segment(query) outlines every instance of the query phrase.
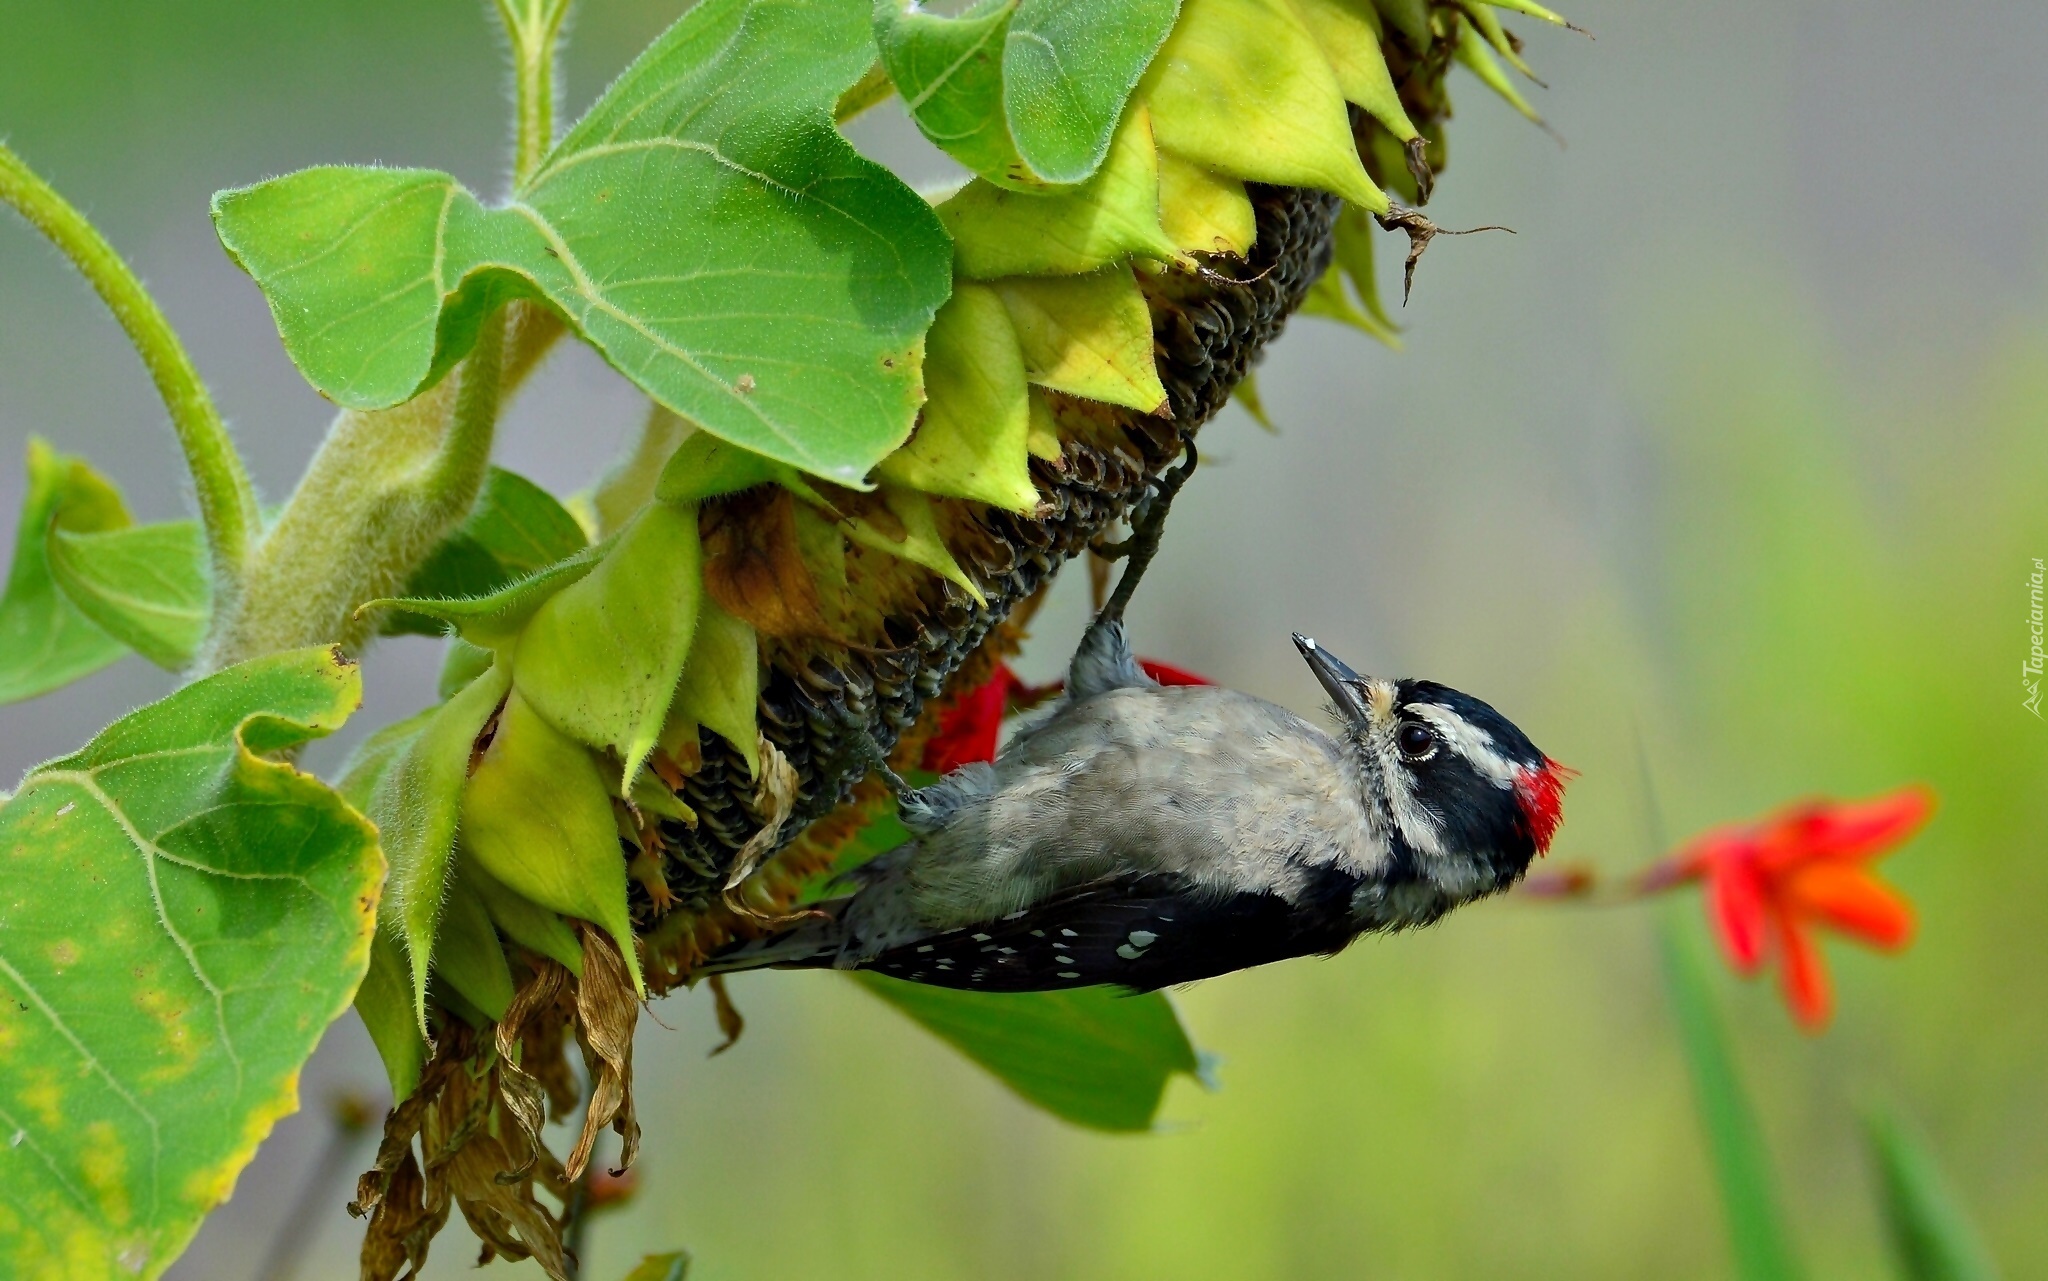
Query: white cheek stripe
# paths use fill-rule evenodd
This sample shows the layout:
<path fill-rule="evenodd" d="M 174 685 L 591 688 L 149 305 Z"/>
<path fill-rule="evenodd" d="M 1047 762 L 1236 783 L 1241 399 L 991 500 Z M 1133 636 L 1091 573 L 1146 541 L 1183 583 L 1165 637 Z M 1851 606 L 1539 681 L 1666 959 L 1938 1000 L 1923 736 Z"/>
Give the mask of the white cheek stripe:
<path fill-rule="evenodd" d="M 1491 736 L 1447 708 L 1435 704 L 1411 703 L 1405 709 L 1430 722 L 1443 742 L 1499 787 L 1511 788 L 1522 771 L 1521 767 L 1504 757 L 1496 750 Z"/>
<path fill-rule="evenodd" d="M 1399 834 L 1417 855 L 1441 859 L 1446 853 L 1438 820 L 1417 799 L 1417 779 L 1403 766 L 1396 738 L 1400 722 L 1396 710 L 1397 688 L 1392 681 L 1374 680 L 1367 685 L 1367 702 L 1371 717 L 1369 743 L 1384 781 L 1388 810 Z"/>

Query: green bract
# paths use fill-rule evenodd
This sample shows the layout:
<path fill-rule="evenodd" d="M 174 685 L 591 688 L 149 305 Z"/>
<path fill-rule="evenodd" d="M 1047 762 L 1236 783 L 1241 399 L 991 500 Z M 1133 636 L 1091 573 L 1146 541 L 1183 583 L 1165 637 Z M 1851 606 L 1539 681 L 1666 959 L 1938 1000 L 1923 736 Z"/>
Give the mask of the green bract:
<path fill-rule="evenodd" d="M 473 510 L 460 527 L 433 550 L 408 581 L 405 595 L 446 598 L 483 596 L 577 553 L 588 543 L 580 524 L 552 495 L 518 474 L 492 467 Z M 385 620 L 384 631 L 439 634 L 446 629 L 439 621 L 399 611 Z"/>
<path fill-rule="evenodd" d="M 484 315 L 509 296 L 541 296 L 652 397 L 720 437 L 814 473 L 853 484 L 908 434 L 918 404 L 917 342 L 949 289 L 948 244 L 930 208 L 889 172 L 856 154 L 832 125 L 831 106 L 873 60 L 867 10 L 859 0 L 707 1 L 682 18 L 623 74 L 504 208 L 487 208 L 447 174 L 421 170 L 316 168 L 217 196 L 214 219 L 223 244 L 264 290 L 289 353 L 315 387 L 344 407 L 397 405 L 437 380 L 468 348 Z"/>
<path fill-rule="evenodd" d="M 613 749 L 624 763 L 620 789 L 627 789 L 657 742 L 694 634 L 702 585 L 696 504 L 650 503 L 621 531 L 595 570 L 543 603 L 521 634 L 514 659 L 514 679 L 523 698 L 555 727 L 591 747 Z"/>
<path fill-rule="evenodd" d="M 987 0 L 955 18 L 925 13 L 902 0 L 878 0 L 874 22 L 883 62 L 920 129 L 936 144 L 991 183 L 1020 190 L 1086 181 L 1102 164 L 1125 103 L 1174 22 L 1178 0 Z"/>
<path fill-rule="evenodd" d="M 269 755 L 333 731 L 360 701 L 359 673 L 325 647 L 270 656 L 230 668 L 115 722 L 82 750 L 36 769 L 0 811 L 0 863 L 7 871 L 0 907 L 0 1086 L 14 1156 L 0 1163 L 0 1271 L 12 1276 L 157 1276 L 167 1267 L 279 1117 L 295 1109 L 297 1073 L 327 1025 L 344 1010 L 366 968 L 383 865 L 373 828 L 332 790 Z"/>
<path fill-rule="evenodd" d="M 1168 1082 L 1176 1072 L 1199 1077 L 1201 1063 L 1170 1001 L 1160 992 L 1131 996 L 1101 987 L 1042 993 L 1000 994 L 961 991 L 909 983 L 859 972 L 855 980 L 984 1067 L 1027 1100 L 1076 1124 L 1108 1131 L 1139 1131 L 1151 1128 Z"/>
<path fill-rule="evenodd" d="M 369 797 L 367 811 L 379 828 L 391 869 L 383 913 L 410 957 L 415 1016 L 424 1031 L 427 975 L 433 961 L 463 792 L 475 740 L 510 688 L 510 672 L 496 665 L 428 715 L 411 722 L 411 737 L 383 768 Z"/>

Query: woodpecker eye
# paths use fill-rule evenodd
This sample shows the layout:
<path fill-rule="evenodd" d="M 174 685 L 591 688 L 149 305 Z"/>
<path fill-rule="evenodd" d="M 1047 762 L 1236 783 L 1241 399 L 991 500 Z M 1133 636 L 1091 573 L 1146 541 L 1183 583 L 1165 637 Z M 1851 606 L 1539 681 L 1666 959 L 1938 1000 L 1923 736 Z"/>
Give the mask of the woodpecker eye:
<path fill-rule="evenodd" d="M 1430 754 L 1436 745 L 1436 736 L 1429 727 L 1419 723 L 1411 722 L 1404 725 L 1398 733 L 1398 745 L 1403 754 L 1412 759 L 1420 759 Z"/>

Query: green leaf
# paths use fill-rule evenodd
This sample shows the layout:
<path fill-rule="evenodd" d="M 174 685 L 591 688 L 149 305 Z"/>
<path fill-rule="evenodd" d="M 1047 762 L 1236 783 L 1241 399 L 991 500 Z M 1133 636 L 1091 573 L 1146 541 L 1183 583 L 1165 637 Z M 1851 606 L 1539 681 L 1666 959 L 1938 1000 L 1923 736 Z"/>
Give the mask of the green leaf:
<path fill-rule="evenodd" d="M 402 1101 L 415 1090 L 429 1048 L 417 1024 L 412 982 L 401 944 L 387 930 L 378 929 L 372 942 L 368 969 L 354 997 L 354 1005 L 380 1055 L 393 1091 L 394 1101 Z"/>
<path fill-rule="evenodd" d="M 132 522 L 118 490 L 83 461 L 57 453 L 44 440 L 32 437 L 28 443 L 26 467 L 27 486 L 4 596 L 0 596 L 0 703 L 20 701 L 53 690 L 112 663 L 127 651 L 123 645 L 96 627 L 58 588 L 48 563 L 46 533 L 53 528 L 82 533 L 127 528 Z"/>
<path fill-rule="evenodd" d="M 500 663 L 421 720 L 415 732 L 384 769 L 371 794 L 366 812 L 378 827 L 390 869 L 382 911 L 386 923 L 404 943 L 411 969 L 416 1017 L 424 1031 L 426 982 L 434 959 L 463 792 L 476 739 L 511 686 L 510 670 Z"/>
<path fill-rule="evenodd" d="M 1075 183 L 1086 179 L 1102 164 L 1126 101 L 1174 25 L 1179 9 L 1178 0 L 1022 0 L 1009 24 L 1003 57 L 1004 112 L 1018 152 L 1024 163 L 1050 183 Z"/>
<path fill-rule="evenodd" d="M 638 992 L 645 990 L 628 913 L 625 869 L 611 798 L 591 752 L 554 729 L 515 690 L 507 700 L 497 732 L 463 791 L 461 816 L 464 848 L 489 875 L 524 898 L 563 915 L 590 921 L 609 932 L 618 945 Z"/>
<path fill-rule="evenodd" d="M 1882 1181 L 1883 1209 L 1901 1281 L 1996 1281 L 1998 1270 L 1957 1194 L 1926 1142 L 1887 1108 L 1871 1108 L 1866 1115 L 1866 1135 Z"/>
<path fill-rule="evenodd" d="M 852 978 L 989 1071 L 1025 1100 L 1075 1124 L 1106 1131 L 1149 1130 L 1172 1074 L 1199 1075 L 1199 1059 L 1171 1002 L 1161 993 L 1127 996 L 1105 986 L 1044 993 L 1000 994 L 959 991 L 905 982 L 858 972 Z"/>
<path fill-rule="evenodd" d="M 692 1258 L 685 1250 L 647 1255 L 625 1276 L 624 1281 L 685 1281 Z"/>
<path fill-rule="evenodd" d="M 1173 25 L 1179 0 L 988 0 L 953 18 L 925 12 L 905 0 L 879 0 L 874 15 L 876 41 L 885 67 L 919 127 L 933 143 L 988 181 L 1015 190 L 1084 182 L 1102 165 L 1128 98 Z"/>
<path fill-rule="evenodd" d="M 614 749 L 623 761 L 622 794 L 656 745 L 694 636 L 702 587 L 697 505 L 655 502 L 643 509 L 621 532 L 597 568 L 541 605 L 521 635 L 514 660 L 514 679 L 524 699 L 558 729 L 589 746 Z"/>
<path fill-rule="evenodd" d="M 937 518 L 927 494 L 892 483 L 879 487 L 889 521 L 886 525 L 877 520 L 875 513 L 852 517 L 845 524 L 845 534 L 852 542 L 917 564 L 960 586 L 978 603 L 986 603 L 981 589 L 959 564 L 937 529 Z"/>
<path fill-rule="evenodd" d="M 759 776 L 757 706 L 760 662 L 758 637 L 752 625 L 727 613 L 707 596 L 702 599 L 697 629 L 663 734 L 664 743 L 672 739 L 671 727 L 684 723 L 705 726 L 727 740 L 744 757 L 751 777 Z"/>
<path fill-rule="evenodd" d="M 927 342 L 926 376 L 929 399 L 912 440 L 882 463 L 879 476 L 928 493 L 962 497 L 1029 514 L 1041 501 L 1029 471 L 1028 438 L 1030 419 L 1027 370 L 1016 332 L 1000 294 L 987 285 L 961 281 L 935 321 Z"/>
<path fill-rule="evenodd" d="M 1106 162 L 1086 184 L 1049 193 L 1022 193 L 977 178 L 937 207 L 938 216 L 954 239 L 956 270 L 964 279 L 991 280 L 1012 275 L 1084 274 L 1135 256 L 1164 262 L 1180 259 L 1179 249 L 1161 225 L 1161 176 L 1148 113 L 1141 105 L 1128 112 L 1116 135 Z"/>
<path fill-rule="evenodd" d="M 582 973 L 582 947 L 575 934 L 558 915 L 518 895 L 484 871 L 473 858 L 457 853 L 456 875 L 461 884 L 479 898 L 499 931 L 515 943 L 555 960 L 577 976 Z"/>
<path fill-rule="evenodd" d="M 399 404 L 429 385 L 466 351 L 488 310 L 517 294 L 541 295 L 619 370 L 664 405 L 724 439 L 819 475 L 854 484 L 909 432 L 918 401 L 917 343 L 950 286 L 950 246 L 930 207 L 884 168 L 862 157 L 836 132 L 831 113 L 840 93 L 860 79 L 875 57 L 865 0 L 707 0 L 683 16 L 620 77 L 504 209 L 487 209 L 447 174 L 418 170 L 318 168 L 216 196 L 215 221 L 222 243 L 264 291 L 288 351 L 312 384 L 345 407 Z"/>
<path fill-rule="evenodd" d="M 0 1274 L 21 1277 L 157 1277 L 173 1262 L 277 1120 L 295 1109 L 298 1074 L 328 1024 L 346 1008 L 368 964 L 382 864 L 373 828 L 332 790 L 272 755 L 334 730 L 360 702 L 360 674 L 332 648 L 284 652 L 232 667 L 114 722 L 82 750 L 34 770 L 0 811 L 0 1047 L 0 1124 L 12 1138 L 0 1168 Z"/>
<path fill-rule="evenodd" d="M 204 641 L 211 616 L 212 592 L 203 533 L 195 521 L 180 521 L 93 532 L 76 532 L 52 526 L 45 547 L 50 573 L 73 605 L 106 633 L 161 667 L 178 671 L 191 663 Z"/>
<path fill-rule="evenodd" d="M 442 904 L 432 965 L 435 974 L 493 1022 L 504 1018 L 515 992 L 510 970 L 486 905 L 460 877 L 450 882 Z"/>
<path fill-rule="evenodd" d="M 1003 110 L 1002 62 L 1004 37 L 1019 0 L 985 0 L 954 17 L 925 12 L 909 0 L 878 0 L 873 14 L 874 32 L 882 63 L 914 121 L 929 140 L 971 170 L 1006 188 L 1028 189 L 1042 182 L 1023 164 L 1013 144 Z"/>
<path fill-rule="evenodd" d="M 373 600 L 360 608 L 402 610 L 427 616 L 452 627 L 461 638 L 478 647 L 495 650 L 514 644 L 528 621 L 550 598 L 595 570 L 612 543 L 608 539 L 485 596 L 448 598 L 404 597 Z"/>
<path fill-rule="evenodd" d="M 1735 1274 L 1742 1281 L 1789 1281 L 1802 1275 L 1786 1226 L 1770 1160 L 1755 1114 L 1742 1084 L 1697 946 L 1668 921 L 1661 935 L 1673 1012 L 1693 1081 L 1702 1125 L 1706 1132 L 1726 1214 Z"/>
<path fill-rule="evenodd" d="M 407 582 L 406 596 L 447 598 L 483 596 L 577 553 L 589 542 L 574 517 L 547 491 L 515 473 L 493 466 L 469 518 L 432 551 Z M 440 634 L 446 629 L 438 620 L 400 610 L 389 615 L 381 628 L 385 634 Z"/>

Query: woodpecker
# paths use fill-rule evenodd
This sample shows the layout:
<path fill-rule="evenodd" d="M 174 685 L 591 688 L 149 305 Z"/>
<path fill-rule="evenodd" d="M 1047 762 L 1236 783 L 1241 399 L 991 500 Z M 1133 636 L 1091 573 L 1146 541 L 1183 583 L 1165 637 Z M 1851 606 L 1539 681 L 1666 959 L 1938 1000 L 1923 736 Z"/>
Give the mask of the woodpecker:
<path fill-rule="evenodd" d="M 765 967 L 863 969 L 923 984 L 1001 993 L 1109 984 L 1144 992 L 1298 956 L 1336 953 L 1362 934 L 1431 924 L 1459 905 L 1510 888 L 1552 840 L 1568 771 L 1539 751 L 1516 725 L 1481 700 L 1432 681 L 1364 678 L 1308 636 L 1292 639 L 1329 697 L 1339 731 L 1334 736 L 1269 701 L 1224 688 L 1157 685 L 1136 663 L 1121 612 L 1154 549 L 1167 502 L 1194 465 L 1193 453 L 1133 522 L 1129 568 L 1075 653 L 1062 697 L 1019 729 L 993 762 L 966 765 L 927 787 L 912 789 L 874 758 L 898 792 L 900 817 L 914 838 L 848 874 L 849 894 L 822 902 L 801 925 L 713 956 L 699 974 Z"/>

